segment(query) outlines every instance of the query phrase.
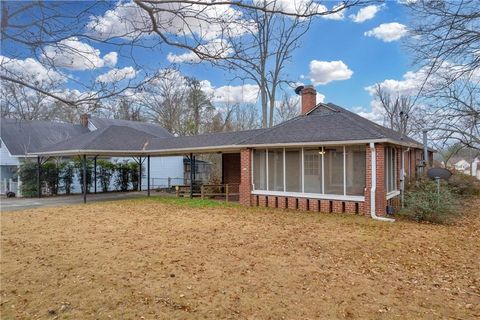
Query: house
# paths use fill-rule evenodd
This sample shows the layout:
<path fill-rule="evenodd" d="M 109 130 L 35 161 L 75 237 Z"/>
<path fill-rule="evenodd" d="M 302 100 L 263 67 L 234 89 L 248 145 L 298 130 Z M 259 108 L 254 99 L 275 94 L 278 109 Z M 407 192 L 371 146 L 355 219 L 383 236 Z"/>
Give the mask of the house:
<path fill-rule="evenodd" d="M 80 124 L 75 124 L 47 121 L 29 121 L 14 119 L 1 119 L 0 144 L 0 181 L 2 193 L 8 190 L 18 193 L 18 183 L 17 170 L 21 163 L 29 158 L 37 159 L 30 154 L 74 137 L 83 137 L 91 133 L 89 137 L 94 139 L 99 133 L 112 132 L 112 127 L 127 132 L 133 132 L 134 136 L 144 135 L 150 138 L 162 138 L 173 137 L 170 133 L 160 126 L 154 124 L 123 120 L 97 118 L 86 115 L 81 115 Z M 162 186 L 167 185 L 168 181 L 183 183 L 183 157 L 173 157 L 155 158 L 151 164 L 151 186 Z M 110 161 L 123 161 L 131 158 L 119 157 L 112 157 Z M 81 192 L 78 180 L 73 183 L 74 190 Z M 143 188 L 147 185 L 147 181 L 142 181 Z"/>
<path fill-rule="evenodd" d="M 421 173 L 427 160 L 430 164 L 433 158 L 432 152 L 424 161 L 421 144 L 392 130 L 379 125 L 334 104 L 316 103 L 316 90 L 311 86 L 299 88 L 298 92 L 301 96 L 301 115 L 271 128 L 225 133 L 216 133 L 184 137 L 155 138 L 143 137 L 138 141 L 131 141 L 126 137 L 112 143 L 107 136 L 101 145 L 76 147 L 81 141 L 75 137 L 62 144 L 52 145 L 35 154 L 39 156 L 52 155 L 82 155 L 87 158 L 96 155 L 140 155 L 150 158 L 190 154 L 191 159 L 195 154 L 216 153 L 222 154 L 222 181 L 226 184 L 238 185 L 240 203 L 249 206 L 263 206 L 329 212 L 367 214 L 377 218 L 398 205 L 400 195 L 405 183 Z"/>
<path fill-rule="evenodd" d="M 462 160 L 457 161 L 454 165 L 455 170 L 464 173 L 470 173 L 470 163 L 464 159 L 460 159 Z"/>

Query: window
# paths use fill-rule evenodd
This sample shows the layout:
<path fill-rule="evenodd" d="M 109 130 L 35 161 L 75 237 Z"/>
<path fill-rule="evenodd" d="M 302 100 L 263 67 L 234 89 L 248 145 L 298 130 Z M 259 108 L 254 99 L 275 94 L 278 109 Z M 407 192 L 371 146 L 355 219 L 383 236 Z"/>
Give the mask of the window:
<path fill-rule="evenodd" d="M 286 192 L 302 192 L 302 171 L 301 150 L 290 150 L 286 149 L 285 152 L 285 161 L 286 183 Z"/>
<path fill-rule="evenodd" d="M 254 178 L 253 176 L 254 184 L 254 189 L 257 190 L 266 190 L 266 150 L 254 150 L 253 159 L 253 168 Z"/>
<path fill-rule="evenodd" d="M 284 191 L 284 183 L 283 174 L 284 170 L 283 163 L 283 149 L 273 149 L 275 150 L 268 149 L 268 190 L 275 191 Z"/>
<path fill-rule="evenodd" d="M 385 188 L 387 192 L 391 192 L 397 190 L 396 182 L 397 180 L 397 163 L 396 158 L 397 156 L 396 149 L 391 147 L 385 147 L 384 162 L 385 160 L 385 171 L 384 169 L 385 177 Z"/>
<path fill-rule="evenodd" d="M 309 193 L 323 193 L 322 186 L 322 160 L 323 148 L 317 148 L 313 149 L 304 149 L 304 192 Z"/>
<path fill-rule="evenodd" d="M 366 183 L 366 146 L 345 146 L 345 152 L 346 188 L 346 195 L 364 195 L 364 191 Z"/>
<path fill-rule="evenodd" d="M 366 183 L 366 146 L 361 144 L 356 146 L 341 146 L 315 147 L 299 149 L 261 149 L 253 151 L 253 180 L 254 190 L 300 193 L 363 196 Z M 392 176 L 395 182 L 395 163 L 390 163 L 390 171 L 386 170 L 386 175 Z M 389 149 L 385 156 L 394 159 L 393 149 Z M 395 187 L 393 182 L 392 187 Z"/>
<path fill-rule="evenodd" d="M 324 194 L 337 194 L 344 195 L 344 168 L 343 147 L 324 147 L 324 163 L 325 167 L 324 171 L 325 177 L 325 189 Z"/>

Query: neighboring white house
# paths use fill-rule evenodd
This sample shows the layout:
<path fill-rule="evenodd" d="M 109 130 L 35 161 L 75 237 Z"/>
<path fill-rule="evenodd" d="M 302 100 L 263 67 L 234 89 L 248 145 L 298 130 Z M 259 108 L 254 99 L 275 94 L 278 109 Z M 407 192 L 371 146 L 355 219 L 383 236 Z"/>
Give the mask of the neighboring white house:
<path fill-rule="evenodd" d="M 468 175 L 471 175 L 475 177 L 480 180 L 480 172 L 479 168 L 480 164 L 480 159 L 476 158 L 475 158 L 472 163 L 470 163 L 464 159 L 461 159 L 455 163 L 454 164 L 454 169 L 458 171 Z"/>
<path fill-rule="evenodd" d="M 29 157 L 28 153 L 37 151 L 48 146 L 64 141 L 76 136 L 111 126 L 123 126 L 142 131 L 159 138 L 173 137 L 167 130 L 156 124 L 114 119 L 106 119 L 91 117 L 83 115 L 81 119 L 81 124 L 75 124 L 47 121 L 29 121 L 13 119 L 0 119 L 0 193 L 4 194 L 7 191 L 12 191 L 19 195 L 19 183 L 17 173 L 20 164 Z M 151 188 L 184 183 L 184 171 L 183 156 L 173 157 L 152 157 L 150 163 Z M 79 183 L 76 178 L 72 187 L 72 192 L 77 193 L 82 192 Z M 142 175 L 142 189 L 146 189 L 147 183 L 145 169 Z M 128 160 L 132 162 L 132 158 L 110 158 L 111 162 Z M 146 161 L 143 161 L 143 168 L 146 168 Z M 100 191 L 100 186 L 96 189 Z"/>

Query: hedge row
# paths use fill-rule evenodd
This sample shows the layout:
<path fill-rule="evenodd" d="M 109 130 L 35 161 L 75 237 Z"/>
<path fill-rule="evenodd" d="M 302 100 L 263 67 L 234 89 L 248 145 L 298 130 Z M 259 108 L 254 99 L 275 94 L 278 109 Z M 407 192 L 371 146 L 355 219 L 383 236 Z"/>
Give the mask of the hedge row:
<path fill-rule="evenodd" d="M 83 190 L 83 162 L 78 159 L 66 162 L 52 161 L 45 162 L 41 166 L 41 185 L 47 189 L 49 194 L 56 195 L 63 191 L 66 194 L 71 194 L 73 182 L 76 176 Z M 137 190 L 139 182 L 139 170 L 140 168 L 138 163 L 125 161 L 111 162 L 107 160 L 99 159 L 97 162 L 97 184 L 102 192 L 108 192 L 112 181 L 116 190 L 127 191 L 131 186 L 131 190 Z M 19 179 L 22 181 L 21 190 L 23 197 L 33 197 L 37 195 L 37 162 L 27 161 L 21 165 L 18 173 Z M 90 190 L 94 182 L 94 166 L 92 160 L 87 160 L 87 190 Z"/>

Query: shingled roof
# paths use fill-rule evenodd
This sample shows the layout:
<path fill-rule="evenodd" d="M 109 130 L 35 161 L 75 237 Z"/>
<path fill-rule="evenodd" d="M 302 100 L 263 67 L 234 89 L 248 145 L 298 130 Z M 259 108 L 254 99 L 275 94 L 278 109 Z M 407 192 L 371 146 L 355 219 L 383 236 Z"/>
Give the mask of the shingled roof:
<path fill-rule="evenodd" d="M 80 125 L 75 125 L 68 123 L 45 121 L 39 121 L 35 120 L 31 121 L 23 120 L 2 118 L 0 121 L 0 137 L 12 156 L 24 156 L 28 153 L 34 153 L 39 151 L 50 145 L 57 143 L 66 139 L 86 133 L 88 129 Z"/>
<path fill-rule="evenodd" d="M 149 134 L 159 138 L 164 138 L 173 137 L 173 135 L 164 128 L 157 124 L 135 121 L 115 119 L 110 119 L 93 117 L 89 117 L 89 121 L 96 129 L 100 129 L 105 128 L 111 126 L 122 126 L 132 128 Z"/>
<path fill-rule="evenodd" d="M 375 142 L 386 142 L 417 147 L 421 147 L 420 143 L 393 130 L 386 128 L 345 109 L 331 103 L 327 104 L 320 103 L 308 113 L 299 116 L 271 128 L 223 133 L 215 133 L 191 136 L 159 138 L 137 128 L 127 131 L 123 129 L 108 130 L 97 130 L 92 133 L 72 139 L 64 144 L 59 144 L 43 149 L 43 154 L 64 152 L 69 155 L 73 152 L 91 154 L 98 150 L 98 154 L 104 154 L 124 151 L 126 155 L 136 151 L 140 154 L 163 155 L 178 154 L 194 152 L 207 152 L 232 151 L 247 147 L 272 146 L 299 146 L 307 144 L 347 144 Z M 82 143 L 81 139 L 90 139 L 96 131 L 99 131 L 94 139 L 95 143 L 89 140 L 87 144 Z M 138 123 L 139 127 L 147 124 Z M 101 136 L 109 134 L 105 138 Z M 138 136 L 138 140 L 132 136 Z"/>
<path fill-rule="evenodd" d="M 150 140 L 156 138 L 156 136 L 129 127 L 113 125 L 82 134 L 77 136 L 47 147 L 39 151 L 40 153 L 45 152 L 56 153 L 64 155 L 73 155 L 81 153 L 95 153 L 96 149 L 102 151 L 101 153 L 110 152 L 114 154 L 118 153 L 123 154 L 134 154 L 139 151 L 143 151 Z"/>

